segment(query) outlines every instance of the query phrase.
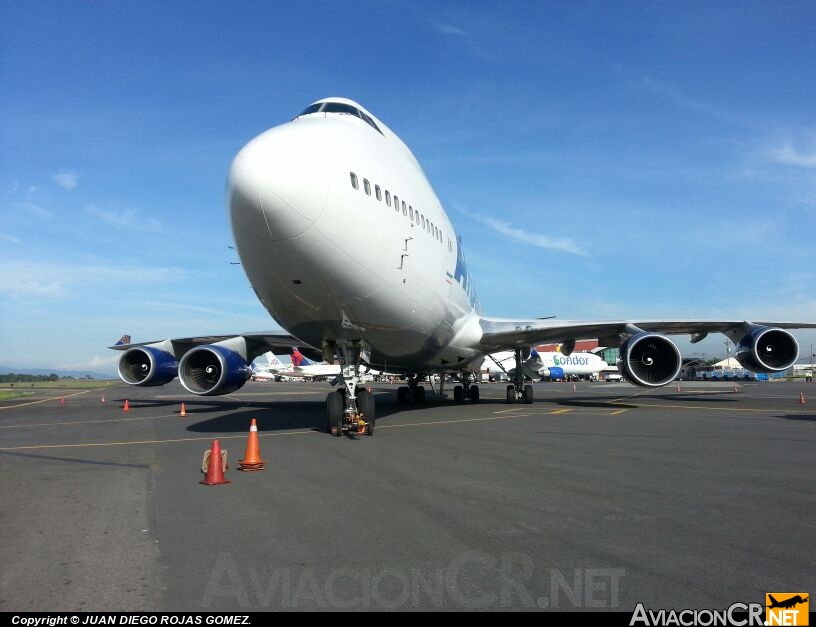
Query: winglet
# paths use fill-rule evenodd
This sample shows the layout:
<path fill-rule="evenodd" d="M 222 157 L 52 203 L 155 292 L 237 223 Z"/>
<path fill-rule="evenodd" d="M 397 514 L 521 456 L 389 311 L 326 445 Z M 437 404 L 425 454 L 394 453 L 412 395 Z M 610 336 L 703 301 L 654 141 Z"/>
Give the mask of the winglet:
<path fill-rule="evenodd" d="M 114 346 L 118 346 L 129 345 L 131 341 L 131 336 L 128 334 L 124 334 L 116 343 Z"/>

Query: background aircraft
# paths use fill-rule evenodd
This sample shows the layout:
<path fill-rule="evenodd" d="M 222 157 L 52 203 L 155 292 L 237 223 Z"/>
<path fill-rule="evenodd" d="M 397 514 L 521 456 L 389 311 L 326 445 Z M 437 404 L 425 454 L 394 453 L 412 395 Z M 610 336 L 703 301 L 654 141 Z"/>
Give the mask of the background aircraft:
<path fill-rule="evenodd" d="M 522 365 L 526 377 L 535 380 L 542 377 L 554 379 L 563 379 L 575 375 L 584 377 L 597 374 L 610 366 L 601 357 L 593 353 L 583 352 L 565 355 L 559 351 L 540 352 L 533 348 L 528 359 Z M 488 369 L 492 371 L 497 369 L 506 373 L 512 378 L 514 372 L 515 356 L 513 351 L 503 351 L 488 355 L 482 366 L 482 370 Z"/>

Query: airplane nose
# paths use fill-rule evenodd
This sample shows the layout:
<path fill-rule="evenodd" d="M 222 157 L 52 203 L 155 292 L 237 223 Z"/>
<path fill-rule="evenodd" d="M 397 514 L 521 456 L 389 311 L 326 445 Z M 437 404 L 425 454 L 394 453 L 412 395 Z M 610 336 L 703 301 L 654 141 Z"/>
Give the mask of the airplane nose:
<path fill-rule="evenodd" d="M 270 130 L 251 141 L 238 153 L 231 166 L 228 181 L 229 205 L 234 227 L 252 237 L 272 241 L 288 239 L 305 231 L 319 218 L 325 206 L 327 193 L 327 186 L 320 160 L 310 153 L 308 143 L 301 138 L 296 142 L 290 129 L 284 128 Z"/>

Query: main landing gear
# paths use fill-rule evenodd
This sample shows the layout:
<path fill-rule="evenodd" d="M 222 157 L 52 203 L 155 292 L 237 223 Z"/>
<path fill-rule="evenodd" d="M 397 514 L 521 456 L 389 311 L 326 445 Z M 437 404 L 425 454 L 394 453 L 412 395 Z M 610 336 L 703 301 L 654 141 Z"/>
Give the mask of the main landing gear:
<path fill-rule="evenodd" d="M 424 386 L 418 385 L 418 381 L 415 374 L 410 374 L 407 379 L 407 386 L 400 386 L 397 390 L 397 400 L 398 404 L 406 404 L 410 403 L 423 404 L 425 401 L 426 391 Z"/>
<path fill-rule="evenodd" d="M 326 402 L 327 414 L 327 431 L 338 438 L 345 434 L 351 435 L 373 435 L 376 419 L 376 409 L 374 396 L 362 386 L 359 372 L 361 350 L 359 342 L 347 342 L 333 346 L 334 352 L 340 359 L 342 387 L 327 394 Z"/>
<path fill-rule="evenodd" d="M 531 384 L 525 384 L 524 375 L 522 368 L 522 353 L 521 348 L 515 348 L 515 368 L 513 384 L 506 387 L 506 402 L 510 404 L 518 402 L 522 402 L 528 404 L 532 404 L 534 400 L 533 387 Z"/>
<path fill-rule="evenodd" d="M 470 384 L 471 376 L 470 372 L 466 371 L 461 374 L 462 381 L 462 385 L 456 385 L 453 389 L 453 397 L 455 403 L 460 403 L 468 400 L 473 403 L 479 403 L 479 387 L 474 384 Z"/>

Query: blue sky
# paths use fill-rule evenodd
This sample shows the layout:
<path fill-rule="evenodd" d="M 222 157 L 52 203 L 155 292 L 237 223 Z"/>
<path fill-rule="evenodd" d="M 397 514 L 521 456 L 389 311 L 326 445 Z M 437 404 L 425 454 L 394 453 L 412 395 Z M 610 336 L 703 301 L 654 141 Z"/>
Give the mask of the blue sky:
<path fill-rule="evenodd" d="M 816 321 L 816 5 L 812 2 L 428 2 L 391 0 L 352 2 L 21 2 L 1 0 L 0 31 L 0 364 L 22 367 L 70 367 L 112 371 L 116 355 L 105 349 L 126 331 L 137 341 L 195 334 L 267 330 L 276 326 L 256 300 L 233 252 L 223 193 L 227 167 L 237 150 L 259 132 L 290 119 L 308 103 L 330 95 L 355 99 L 388 124 L 413 149 L 461 235 L 486 315 L 578 318 L 737 318 Z M 719 336 L 686 352 L 725 353 Z M 799 332 L 805 354 L 816 334 Z"/>

